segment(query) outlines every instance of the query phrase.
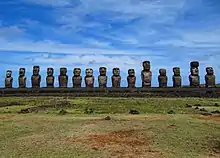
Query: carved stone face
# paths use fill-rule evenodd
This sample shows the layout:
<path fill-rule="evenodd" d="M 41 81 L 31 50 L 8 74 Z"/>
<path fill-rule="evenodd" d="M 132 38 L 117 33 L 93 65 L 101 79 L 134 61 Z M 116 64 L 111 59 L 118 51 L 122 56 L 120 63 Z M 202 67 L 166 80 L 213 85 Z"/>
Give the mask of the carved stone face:
<path fill-rule="evenodd" d="M 166 69 L 159 69 L 159 74 L 162 76 L 166 76 Z"/>
<path fill-rule="evenodd" d="M 197 61 L 194 61 L 190 62 L 190 67 L 199 67 L 199 62 Z"/>
<path fill-rule="evenodd" d="M 145 61 L 141 64 L 143 65 L 143 69 L 147 71 L 150 71 L 150 67 L 151 69 L 150 65 L 150 61 Z"/>
<path fill-rule="evenodd" d="M 33 69 L 33 74 L 35 75 L 39 75 L 40 67 L 38 66 L 34 66 Z"/>
<path fill-rule="evenodd" d="M 67 71 L 67 68 L 60 68 L 60 75 L 66 75 Z"/>
<path fill-rule="evenodd" d="M 173 70 L 174 75 L 176 76 L 180 76 L 180 68 L 178 67 L 174 67 Z"/>
<path fill-rule="evenodd" d="M 199 74 L 199 69 L 196 67 L 192 67 L 191 70 L 191 75 L 196 76 L 200 75 Z"/>
<path fill-rule="evenodd" d="M 119 76 L 120 74 L 120 69 L 118 68 L 113 68 L 113 75 L 115 76 Z"/>
<path fill-rule="evenodd" d="M 86 71 L 86 76 L 89 77 L 93 76 L 93 69 L 91 68 L 87 68 Z"/>
<path fill-rule="evenodd" d="M 47 75 L 49 76 L 53 76 L 54 70 L 53 68 L 47 68 Z"/>
<path fill-rule="evenodd" d="M 20 68 L 19 71 L 19 75 L 21 76 L 25 76 L 25 68 Z"/>
<path fill-rule="evenodd" d="M 133 69 L 129 69 L 128 71 L 128 75 L 131 76 L 135 76 L 135 70 Z"/>
<path fill-rule="evenodd" d="M 105 76 L 106 75 L 106 71 L 107 71 L 106 67 L 100 67 L 99 70 L 100 75 Z"/>
<path fill-rule="evenodd" d="M 206 67 L 206 71 L 208 75 L 213 75 L 214 73 L 214 71 L 212 67 Z"/>
<path fill-rule="evenodd" d="M 12 75 L 12 71 L 11 70 L 7 70 L 6 75 L 6 77 L 11 77 Z"/>
<path fill-rule="evenodd" d="M 80 76 L 81 72 L 81 69 L 79 68 L 74 68 L 74 72 L 73 70 L 74 76 Z"/>

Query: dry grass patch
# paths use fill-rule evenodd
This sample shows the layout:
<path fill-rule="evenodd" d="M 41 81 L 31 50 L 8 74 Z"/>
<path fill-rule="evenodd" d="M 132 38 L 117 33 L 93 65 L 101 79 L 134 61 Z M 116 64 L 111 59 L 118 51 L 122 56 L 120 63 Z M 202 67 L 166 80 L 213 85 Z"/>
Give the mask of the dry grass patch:
<path fill-rule="evenodd" d="M 94 150 L 106 150 L 110 152 L 111 157 L 121 157 L 134 158 L 138 156 L 139 157 L 156 157 L 161 158 L 159 157 L 164 157 L 162 153 L 162 152 L 151 147 L 151 140 L 150 136 L 146 134 L 146 129 L 138 129 L 134 130 L 122 130 L 101 134 L 91 134 L 87 136 L 81 137 L 69 138 L 65 141 L 84 143 L 84 144 L 88 144 L 91 149 Z"/>

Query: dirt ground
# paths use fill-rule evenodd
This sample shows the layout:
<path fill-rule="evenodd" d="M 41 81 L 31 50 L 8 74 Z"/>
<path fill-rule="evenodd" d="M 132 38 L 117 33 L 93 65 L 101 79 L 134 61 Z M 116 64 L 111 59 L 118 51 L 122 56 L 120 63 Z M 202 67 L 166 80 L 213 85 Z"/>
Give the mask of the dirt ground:
<path fill-rule="evenodd" d="M 153 158 L 157 157 L 160 158 L 164 157 L 162 152 L 158 150 L 151 147 L 151 138 L 147 135 L 145 130 L 138 129 L 140 130 L 129 130 L 125 131 L 125 130 L 118 131 L 102 134 L 92 134 L 85 137 L 80 137 L 70 138 L 65 141 L 67 141 L 84 143 L 85 144 L 89 144 L 89 147 L 93 150 L 101 150 L 106 149 L 111 152 L 111 157 L 123 158 L 127 158 L 144 157 Z"/>

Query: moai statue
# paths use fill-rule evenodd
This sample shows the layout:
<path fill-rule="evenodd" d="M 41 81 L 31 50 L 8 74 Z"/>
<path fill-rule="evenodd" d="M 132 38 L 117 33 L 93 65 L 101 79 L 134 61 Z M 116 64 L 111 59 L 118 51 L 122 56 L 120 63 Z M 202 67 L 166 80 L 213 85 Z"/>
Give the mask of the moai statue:
<path fill-rule="evenodd" d="M 54 80 L 55 78 L 53 74 L 54 74 L 54 69 L 52 68 L 47 68 L 47 75 L 46 80 L 47 88 L 54 88 Z"/>
<path fill-rule="evenodd" d="M 74 74 L 74 76 L 72 78 L 73 87 L 76 88 L 81 88 L 82 78 L 81 73 L 81 69 L 79 68 L 74 68 L 73 72 Z"/>
<path fill-rule="evenodd" d="M 38 66 L 34 66 L 33 69 L 33 74 L 31 78 L 32 88 L 40 88 L 41 79 L 41 75 L 39 74 L 40 70 L 40 67 Z"/>
<path fill-rule="evenodd" d="M 100 67 L 99 70 L 100 75 L 98 77 L 98 81 L 100 89 L 101 88 L 106 88 L 107 86 L 107 78 L 106 71 L 107 71 L 106 67 Z"/>
<path fill-rule="evenodd" d="M 25 72 L 25 68 L 20 68 L 19 71 L 19 75 L 18 80 L 19 84 L 19 88 L 26 88 L 26 79 Z"/>
<path fill-rule="evenodd" d="M 61 88 L 67 88 L 68 82 L 67 68 L 63 67 L 61 68 L 60 69 L 60 75 L 58 76 L 59 86 Z"/>
<path fill-rule="evenodd" d="M 112 78 L 112 87 L 115 88 L 119 88 L 121 83 L 120 69 L 118 68 L 113 68 L 113 74 L 111 80 Z"/>
<path fill-rule="evenodd" d="M 84 79 L 85 80 L 85 84 L 87 88 L 93 88 L 94 86 L 94 79 L 95 81 L 93 74 L 93 69 L 91 68 L 87 68 L 86 71 L 86 75 Z"/>
<path fill-rule="evenodd" d="M 5 83 L 5 88 L 12 88 L 13 81 L 12 72 L 11 70 L 7 70 L 6 74 Z"/>
<path fill-rule="evenodd" d="M 152 72 L 150 70 L 151 66 L 150 65 L 150 61 L 145 61 L 141 64 L 143 65 L 143 69 L 141 73 L 142 85 L 143 88 L 151 87 L 152 76 Z"/>
<path fill-rule="evenodd" d="M 127 80 L 128 84 L 128 88 L 135 88 L 136 86 L 135 85 L 136 81 L 135 70 L 133 69 L 129 69 L 128 72 Z"/>
<path fill-rule="evenodd" d="M 179 87 L 181 87 L 182 84 L 181 81 L 182 83 L 181 79 L 180 68 L 178 67 L 174 67 L 173 70 L 174 75 L 172 76 L 173 86 L 174 88 Z"/>
<path fill-rule="evenodd" d="M 190 70 L 191 74 L 189 76 L 190 87 L 200 87 L 200 80 L 199 71 L 198 66 L 199 68 L 199 63 L 198 61 L 194 61 L 190 63 Z"/>
<path fill-rule="evenodd" d="M 166 69 L 159 69 L 159 74 L 158 78 L 159 86 L 160 88 L 164 88 L 167 87 L 167 81 L 168 79 L 166 75 Z"/>
<path fill-rule="evenodd" d="M 212 67 L 206 67 L 206 71 L 207 75 L 206 73 L 205 78 L 206 87 L 215 87 L 215 78 L 214 71 Z"/>

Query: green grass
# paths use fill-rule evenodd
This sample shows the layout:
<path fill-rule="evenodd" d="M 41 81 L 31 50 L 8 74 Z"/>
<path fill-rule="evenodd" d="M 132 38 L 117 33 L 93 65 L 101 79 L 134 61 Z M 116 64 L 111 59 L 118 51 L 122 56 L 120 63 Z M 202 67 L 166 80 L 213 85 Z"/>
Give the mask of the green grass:
<path fill-rule="evenodd" d="M 220 105 L 220 99 L 176 98 L 145 98 L 147 99 L 127 98 L 63 98 L 33 97 L 31 98 L 0 98 L 0 157 L 4 158 L 13 157 L 46 157 L 75 157 L 73 158 L 108 157 L 118 156 L 125 157 L 136 157 L 134 154 L 145 157 L 166 157 L 170 158 L 183 157 L 189 158 L 200 157 L 206 157 L 212 154 L 214 158 L 220 157 L 220 126 L 220 116 L 201 116 L 199 110 L 195 110 L 195 104 L 200 104 L 199 108 L 205 108 L 210 112 L 216 110 L 220 110 L 220 107 L 214 104 Z M 46 105 L 61 105 L 72 104 L 68 107 L 62 107 L 48 108 L 31 113 L 25 114 L 18 114 L 21 109 Z M 127 114 L 131 109 L 136 109 L 142 114 L 134 115 Z M 95 111 L 90 114 L 85 114 L 85 109 L 91 108 Z M 66 115 L 58 115 L 61 108 L 68 112 Z M 110 120 L 103 120 L 108 114 L 112 119 Z M 175 114 L 167 114 L 170 110 L 174 110 Z M 119 134 L 112 134 L 112 132 L 119 132 Z M 192 107 L 185 106 L 190 104 Z"/>

